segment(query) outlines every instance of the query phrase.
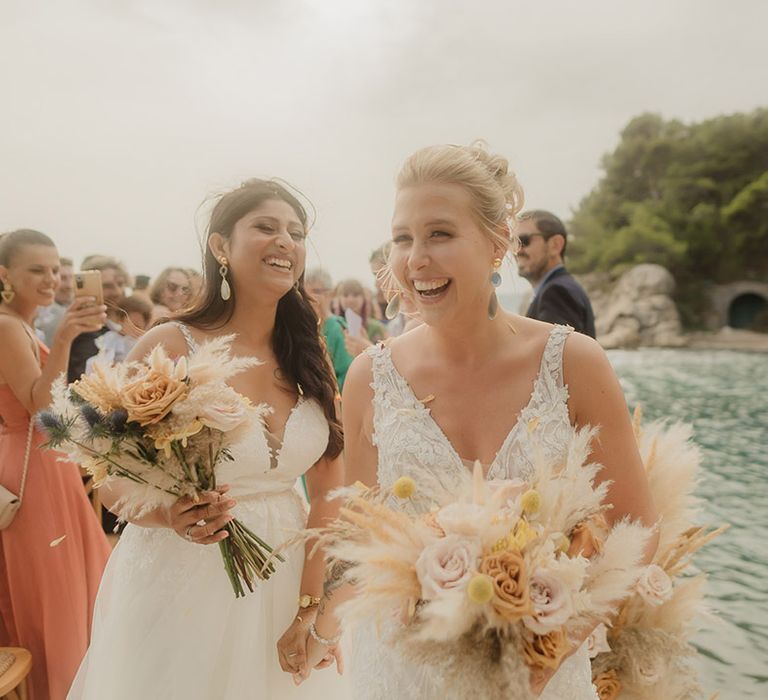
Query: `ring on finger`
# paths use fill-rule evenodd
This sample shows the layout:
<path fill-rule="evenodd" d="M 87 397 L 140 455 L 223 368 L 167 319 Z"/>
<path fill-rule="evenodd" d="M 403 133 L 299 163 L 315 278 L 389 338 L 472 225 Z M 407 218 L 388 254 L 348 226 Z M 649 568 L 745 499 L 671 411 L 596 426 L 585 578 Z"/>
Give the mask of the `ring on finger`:
<path fill-rule="evenodd" d="M 184 535 L 184 539 L 189 540 L 187 541 L 193 542 L 194 540 L 191 534 L 191 530 L 196 525 L 191 525 L 186 528 Z"/>

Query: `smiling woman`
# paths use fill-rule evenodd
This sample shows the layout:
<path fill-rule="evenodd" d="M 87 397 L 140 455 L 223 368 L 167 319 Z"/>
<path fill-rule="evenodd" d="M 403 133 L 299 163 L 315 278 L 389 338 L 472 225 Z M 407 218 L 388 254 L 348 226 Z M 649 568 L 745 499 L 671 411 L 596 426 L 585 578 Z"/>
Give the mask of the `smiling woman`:
<path fill-rule="evenodd" d="M 235 365 L 241 363 L 242 370 L 225 378 L 229 386 L 249 401 L 259 415 L 230 449 L 230 459 L 216 464 L 216 487 L 201 495 L 199 503 L 180 498 L 169 507 L 146 507 L 147 513 L 131 517 L 104 577 L 94 615 L 93 641 L 69 695 L 72 699 L 168 697 L 204 700 L 238 700 L 242 698 L 344 698 L 335 674 L 327 673 L 297 688 L 295 682 L 309 673 L 304 664 L 309 628 L 322 587 L 323 556 L 308 557 L 298 546 L 284 546 L 275 573 L 239 599 L 234 598 L 216 546 L 230 536 L 226 526 L 234 518 L 276 547 L 305 526 L 316 527 L 335 516 L 337 505 L 325 497 L 343 482 L 341 459 L 342 437 L 335 406 L 336 380 L 320 339 L 318 318 L 304 290 L 305 243 L 308 227 L 306 210 L 287 188 L 274 180 L 251 180 L 219 198 L 211 213 L 204 254 L 204 287 L 192 309 L 144 334 L 127 360 L 140 359 L 160 344 L 171 357 L 188 356 L 203 361 L 209 343 L 225 343 Z M 114 509 L 120 500 L 119 484 L 107 487 L 103 502 Z M 305 475 L 310 501 L 309 514 L 296 488 L 297 479 Z M 335 655 L 329 652 L 318 665 L 329 666 Z M 334 691 L 324 697 L 324 686 Z"/>
<path fill-rule="evenodd" d="M 32 415 L 49 404 L 51 385 L 57 376 L 66 370 L 72 342 L 78 334 L 102 326 L 105 308 L 95 305 L 92 298 L 79 298 L 65 311 L 48 349 L 34 334 L 32 326 L 38 308 L 52 303 L 59 281 L 59 254 L 51 238 L 35 230 L 19 230 L 0 236 L 0 280 L 2 291 L 0 311 L 0 495 L 7 496 L 0 504 L 0 516 L 9 496 L 18 496 L 19 506 L 12 519 L 5 518 L 0 530 L 0 647 L 22 647 L 32 651 L 33 665 L 29 681 L 30 700 L 62 700 L 86 649 L 95 594 L 110 548 L 86 496 L 78 468 L 74 463 L 60 461 L 61 454 L 43 448 L 44 437 L 35 427 Z"/>

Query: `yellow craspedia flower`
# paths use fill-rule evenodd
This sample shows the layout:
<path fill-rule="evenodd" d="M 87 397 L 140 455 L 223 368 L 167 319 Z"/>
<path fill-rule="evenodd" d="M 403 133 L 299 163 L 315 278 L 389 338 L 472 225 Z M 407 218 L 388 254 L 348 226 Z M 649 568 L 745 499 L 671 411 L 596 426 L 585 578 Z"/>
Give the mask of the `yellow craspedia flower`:
<path fill-rule="evenodd" d="M 524 513 L 531 515 L 537 513 L 541 507 L 541 497 L 538 491 L 530 489 L 524 493 L 521 498 L 521 506 Z"/>
<path fill-rule="evenodd" d="M 509 538 L 510 546 L 519 550 L 524 549 L 529 543 L 537 538 L 537 533 L 533 527 L 528 522 L 523 519 L 519 519 L 512 533 Z"/>
<path fill-rule="evenodd" d="M 392 486 L 392 494 L 398 498 L 403 499 L 411 498 L 416 493 L 416 482 L 410 477 L 404 476 L 397 479 Z"/>
<path fill-rule="evenodd" d="M 567 552 L 570 546 L 570 540 L 568 537 L 561 533 L 555 541 L 556 552 Z"/>
<path fill-rule="evenodd" d="M 489 602 L 494 596 L 494 583 L 490 576 L 483 574 L 475 574 L 469 582 L 467 588 L 467 595 L 472 602 L 478 604 L 484 604 Z"/>

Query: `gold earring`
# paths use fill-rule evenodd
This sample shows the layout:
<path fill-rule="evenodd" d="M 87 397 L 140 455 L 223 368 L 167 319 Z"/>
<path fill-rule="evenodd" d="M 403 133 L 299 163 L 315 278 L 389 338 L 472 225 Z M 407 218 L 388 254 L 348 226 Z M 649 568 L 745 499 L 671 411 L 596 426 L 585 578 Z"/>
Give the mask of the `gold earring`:
<path fill-rule="evenodd" d="M 5 303 L 11 303 L 15 297 L 15 293 L 10 283 L 11 282 L 3 282 L 3 289 L 0 295 Z"/>
<path fill-rule="evenodd" d="M 227 279 L 228 267 L 226 258 L 222 257 L 220 260 L 220 264 L 219 273 L 221 277 L 220 294 L 222 300 L 227 301 L 231 298 L 231 289 Z"/>
<path fill-rule="evenodd" d="M 502 259 L 498 258 L 494 258 L 493 265 L 494 271 L 492 272 L 490 280 L 492 285 L 497 288 L 501 285 L 502 279 L 500 272 L 498 271 L 502 264 Z"/>

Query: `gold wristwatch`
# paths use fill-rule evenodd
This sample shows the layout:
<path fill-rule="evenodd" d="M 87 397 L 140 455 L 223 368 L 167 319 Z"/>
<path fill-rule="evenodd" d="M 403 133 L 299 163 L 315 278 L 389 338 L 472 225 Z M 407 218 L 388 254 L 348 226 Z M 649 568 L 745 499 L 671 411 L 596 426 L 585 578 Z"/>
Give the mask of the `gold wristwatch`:
<path fill-rule="evenodd" d="M 308 594 L 304 594 L 299 596 L 298 601 L 298 605 L 300 609 L 305 609 L 319 605 L 322 597 L 316 597 Z"/>

